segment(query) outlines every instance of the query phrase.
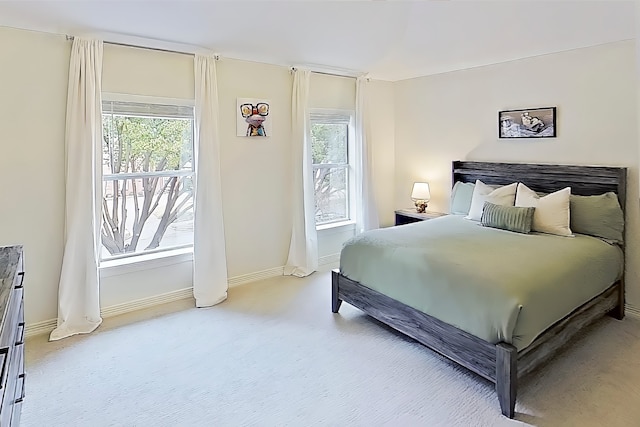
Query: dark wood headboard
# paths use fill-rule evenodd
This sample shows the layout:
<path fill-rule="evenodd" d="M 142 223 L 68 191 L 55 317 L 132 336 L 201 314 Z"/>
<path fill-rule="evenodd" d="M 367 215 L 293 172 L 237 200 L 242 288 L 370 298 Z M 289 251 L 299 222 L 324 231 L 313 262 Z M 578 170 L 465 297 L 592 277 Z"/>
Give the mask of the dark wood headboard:
<path fill-rule="evenodd" d="M 457 181 L 466 182 L 474 182 L 478 179 L 489 185 L 503 185 L 515 182 L 521 182 L 536 192 L 550 193 L 566 187 L 571 187 L 572 194 L 583 195 L 596 195 L 611 191 L 617 194 L 622 208 L 625 209 L 626 199 L 626 187 L 627 167 L 589 166 L 546 164 L 505 163 L 464 161 L 452 161 L 453 184 Z"/>

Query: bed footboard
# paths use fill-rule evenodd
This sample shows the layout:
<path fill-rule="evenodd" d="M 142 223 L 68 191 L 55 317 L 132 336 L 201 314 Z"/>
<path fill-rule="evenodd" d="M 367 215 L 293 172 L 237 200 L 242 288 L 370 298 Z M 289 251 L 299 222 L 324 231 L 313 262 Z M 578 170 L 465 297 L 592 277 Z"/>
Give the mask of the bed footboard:
<path fill-rule="evenodd" d="M 490 343 L 386 296 L 344 276 L 337 269 L 332 271 L 332 312 L 337 313 L 343 300 L 378 320 L 401 332 L 464 367 L 494 383 L 503 416 L 514 418 L 518 377 L 522 377 L 545 362 L 576 333 L 608 312 L 616 309 L 619 303 L 619 296 L 624 289 L 621 281 L 617 282 L 608 289 L 580 307 L 555 324 L 537 338 L 530 346 L 519 352 L 513 345 L 502 342 L 495 344 Z"/>

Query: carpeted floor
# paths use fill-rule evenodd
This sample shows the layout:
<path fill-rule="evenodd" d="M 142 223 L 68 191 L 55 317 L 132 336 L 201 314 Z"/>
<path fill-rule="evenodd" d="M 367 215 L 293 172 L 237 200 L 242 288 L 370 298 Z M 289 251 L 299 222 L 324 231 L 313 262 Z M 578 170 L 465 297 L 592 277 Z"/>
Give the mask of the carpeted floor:
<path fill-rule="evenodd" d="M 43 335 L 27 340 L 27 385 L 21 425 L 26 427 L 73 426 L 408 426 L 497 426 L 520 425 L 555 426 L 640 426 L 640 320 L 629 317 L 620 322 L 608 317 L 594 325 L 544 368 L 521 382 L 515 421 L 502 417 L 492 385 L 366 316 L 344 303 L 338 316 L 330 312 L 330 273 L 322 272 L 305 279 L 278 277 L 231 289 L 228 301 L 209 309 L 195 309 L 189 300 L 106 320 L 96 333 L 49 344 Z"/>

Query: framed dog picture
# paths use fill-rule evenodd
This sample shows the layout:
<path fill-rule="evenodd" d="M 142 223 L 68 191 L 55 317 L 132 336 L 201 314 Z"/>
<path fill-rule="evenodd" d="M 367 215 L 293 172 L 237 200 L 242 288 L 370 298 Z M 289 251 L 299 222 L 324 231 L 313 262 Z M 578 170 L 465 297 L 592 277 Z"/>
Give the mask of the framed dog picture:
<path fill-rule="evenodd" d="M 549 138 L 556 137 L 556 107 L 512 110 L 499 111 L 498 116 L 498 122 L 499 138 Z"/>

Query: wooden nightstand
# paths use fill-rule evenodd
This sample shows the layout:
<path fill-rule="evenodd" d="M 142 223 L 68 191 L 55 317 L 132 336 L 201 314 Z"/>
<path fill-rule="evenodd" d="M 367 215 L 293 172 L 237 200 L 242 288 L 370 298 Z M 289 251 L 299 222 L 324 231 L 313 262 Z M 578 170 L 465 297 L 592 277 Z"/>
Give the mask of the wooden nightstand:
<path fill-rule="evenodd" d="M 395 226 L 400 225 L 432 219 L 447 215 L 439 212 L 426 211 L 425 213 L 418 213 L 415 208 L 410 209 L 401 209 L 395 211 Z"/>

